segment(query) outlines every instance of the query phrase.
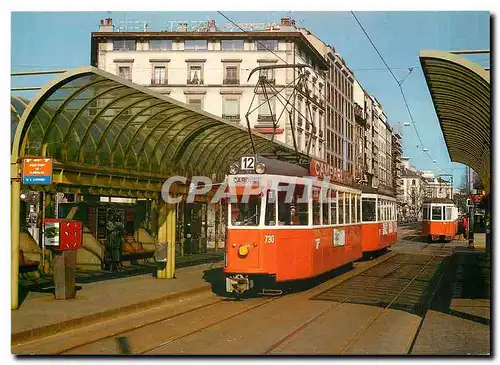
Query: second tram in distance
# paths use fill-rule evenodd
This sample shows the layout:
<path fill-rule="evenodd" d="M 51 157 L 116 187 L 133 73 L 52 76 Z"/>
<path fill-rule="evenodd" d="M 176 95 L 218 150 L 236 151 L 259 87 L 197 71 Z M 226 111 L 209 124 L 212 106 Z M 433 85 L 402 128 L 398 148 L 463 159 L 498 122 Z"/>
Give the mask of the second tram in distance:
<path fill-rule="evenodd" d="M 457 233 L 458 227 L 458 209 L 452 199 L 438 198 L 432 198 L 430 199 L 425 199 L 423 203 L 422 233 L 432 242 L 437 240 L 444 241 L 451 241 Z"/>

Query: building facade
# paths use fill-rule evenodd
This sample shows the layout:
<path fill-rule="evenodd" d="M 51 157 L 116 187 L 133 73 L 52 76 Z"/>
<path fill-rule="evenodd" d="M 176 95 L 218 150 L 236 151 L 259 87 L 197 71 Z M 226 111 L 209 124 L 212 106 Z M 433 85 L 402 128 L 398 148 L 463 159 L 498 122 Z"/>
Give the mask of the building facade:
<path fill-rule="evenodd" d="M 400 221 L 404 222 L 420 220 L 422 219 L 422 207 L 424 199 L 426 196 L 426 182 L 422 175 L 422 173 L 410 166 L 408 167 L 402 167 L 402 195 L 398 196 L 398 208 L 400 215 L 399 214 Z"/>
<path fill-rule="evenodd" d="M 385 194 L 394 195 L 396 186 L 397 178 L 393 161 L 393 149 L 399 153 L 399 145 L 393 147 L 393 130 L 381 105 L 376 98 L 368 93 L 361 85 L 357 79 L 353 84 L 356 124 L 356 130 L 358 145 L 358 150 L 362 157 L 358 162 L 358 166 L 363 169 L 366 176 L 367 184 L 374 187 L 378 187 L 380 192 Z M 398 138 L 400 144 L 402 139 Z"/>
<path fill-rule="evenodd" d="M 311 32 L 306 29 L 300 28 L 299 30 L 311 43 L 325 59 L 328 65 L 328 70 L 325 76 L 326 88 L 325 92 L 326 112 L 325 138 L 326 142 L 325 162 L 336 168 L 346 171 L 348 175 L 355 179 L 359 179 L 362 174 L 360 169 L 356 170 L 359 152 L 357 144 L 356 127 L 354 115 L 354 87 L 355 80 L 354 75 L 340 54 L 335 51 L 334 47 L 327 45 Z"/>
<path fill-rule="evenodd" d="M 275 134 L 274 139 L 294 148 L 292 129 L 289 120 L 289 112 L 297 129 L 295 133 L 298 150 L 320 159 L 325 158 L 325 99 L 326 87 L 325 82 L 326 60 L 296 28 L 289 19 L 283 19 L 281 24 L 263 31 L 245 32 L 223 32 L 218 30 L 214 22 L 210 22 L 209 27 L 196 31 L 190 31 L 184 26 L 172 31 L 154 32 L 115 32 L 111 19 L 101 21 L 100 31 L 92 33 L 91 65 L 124 78 L 202 110 L 247 127 L 245 115 L 249 112 L 250 127 L 257 132 L 265 134 Z M 297 85 L 298 69 L 286 68 L 260 70 L 248 78 L 252 70 L 259 66 L 282 65 L 288 64 L 308 64 L 306 82 L 296 93 L 292 92 Z M 274 86 L 265 89 L 255 89 L 259 77 L 263 77 Z M 296 109 L 285 106 L 289 97 Z M 281 95 L 275 95 L 282 89 Z"/>
<path fill-rule="evenodd" d="M 453 199 L 453 190 L 452 181 L 446 180 L 439 176 L 435 176 L 434 172 L 428 171 L 423 171 L 422 176 L 425 181 L 425 198 L 444 198 Z"/>

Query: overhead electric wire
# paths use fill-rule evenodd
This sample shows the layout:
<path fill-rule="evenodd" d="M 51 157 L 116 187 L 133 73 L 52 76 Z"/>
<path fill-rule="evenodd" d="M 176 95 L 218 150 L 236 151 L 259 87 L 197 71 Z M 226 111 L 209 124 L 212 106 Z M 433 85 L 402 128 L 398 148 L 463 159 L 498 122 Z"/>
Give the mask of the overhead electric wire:
<path fill-rule="evenodd" d="M 351 13 L 365 35 L 373 47 L 392 76 L 398 85 L 404 102 L 415 131 L 420 142 L 420 147 L 425 148 L 423 141 L 419 133 L 409 107 L 406 97 L 402 88 L 401 83 L 394 74 L 379 51 L 362 25 L 358 19 L 352 10 Z M 435 161 L 427 151 L 422 151 L 440 168 L 441 168 L 439 164 Z"/>

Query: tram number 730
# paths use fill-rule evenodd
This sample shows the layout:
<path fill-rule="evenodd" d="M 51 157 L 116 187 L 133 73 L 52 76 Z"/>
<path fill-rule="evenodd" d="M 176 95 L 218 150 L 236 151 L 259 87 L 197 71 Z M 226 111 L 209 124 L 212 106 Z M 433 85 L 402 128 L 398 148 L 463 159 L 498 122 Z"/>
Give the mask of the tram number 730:
<path fill-rule="evenodd" d="M 242 157 L 241 160 L 241 169 L 244 170 L 253 170 L 255 167 L 255 157 Z"/>
<path fill-rule="evenodd" d="M 275 236 L 273 235 L 266 235 L 264 236 L 265 240 L 265 243 L 274 243 L 275 241 Z"/>

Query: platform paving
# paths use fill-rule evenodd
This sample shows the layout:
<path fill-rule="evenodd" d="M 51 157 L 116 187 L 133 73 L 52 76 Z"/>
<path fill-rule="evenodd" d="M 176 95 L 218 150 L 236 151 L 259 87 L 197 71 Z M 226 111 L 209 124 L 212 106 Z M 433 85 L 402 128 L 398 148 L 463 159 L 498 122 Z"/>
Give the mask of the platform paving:
<path fill-rule="evenodd" d="M 64 301 L 54 299 L 53 289 L 30 291 L 22 303 L 19 309 L 11 312 L 12 326 L 12 343 L 23 342 L 80 326 L 85 326 L 106 319 L 124 315 L 139 308 L 148 308 L 167 300 L 203 291 L 214 289 L 213 283 L 220 281 L 222 261 L 209 263 L 176 269 L 176 278 L 171 280 L 155 278 L 151 273 L 133 276 L 77 284 L 77 293 L 74 299 Z"/>
<path fill-rule="evenodd" d="M 486 355 L 491 353 L 491 264 L 489 255 L 476 246 L 476 250 L 455 250 L 452 269 L 448 278 L 445 279 L 441 288 L 425 316 L 411 352 L 414 355 Z"/>

